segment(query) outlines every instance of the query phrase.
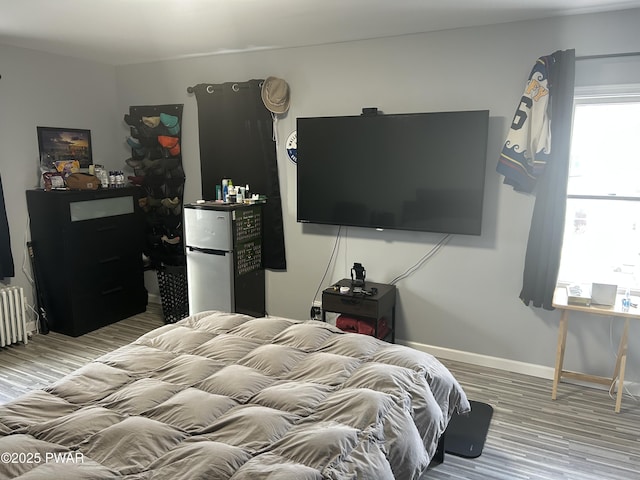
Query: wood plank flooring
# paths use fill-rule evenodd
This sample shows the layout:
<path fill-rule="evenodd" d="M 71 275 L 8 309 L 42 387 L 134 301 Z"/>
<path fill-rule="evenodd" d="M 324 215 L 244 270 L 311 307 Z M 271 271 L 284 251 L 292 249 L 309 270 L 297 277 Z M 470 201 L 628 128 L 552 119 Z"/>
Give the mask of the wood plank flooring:
<path fill-rule="evenodd" d="M 145 312 L 76 338 L 52 332 L 46 335 L 34 335 L 26 345 L 19 343 L 0 349 L 0 405 L 28 391 L 46 386 L 58 379 L 104 354 L 129 343 L 147 332 L 164 324 L 160 305 L 150 303 Z"/>
<path fill-rule="evenodd" d="M 462 385 L 470 399 L 488 403 L 494 407 L 494 413 L 484 451 L 478 459 L 466 459 L 447 454 L 443 463 L 429 470 L 422 478 L 431 480 L 640 480 L 640 403 L 625 396 L 620 414 L 613 412 L 615 402 L 606 391 L 564 383 L 560 383 L 557 401 L 550 400 L 552 381 L 448 360 L 443 360 Z M 45 386 L 99 356 L 131 341 L 150 330 L 163 324 L 160 306 L 151 303 L 147 312 L 74 339 L 55 333 L 34 336 L 27 346 L 20 344 L 0 349 L 0 403 L 4 403 L 32 389 Z"/>
<path fill-rule="evenodd" d="M 621 413 L 614 413 L 615 400 L 610 397 L 607 391 L 566 383 L 559 384 L 557 401 L 551 400 L 552 381 L 544 379 L 450 361 L 442 360 L 459 381 L 470 399 L 487 403 L 493 406 L 494 412 L 483 454 L 475 459 L 466 459 L 447 454 L 444 462 L 428 471 L 423 479 L 506 480 L 640 480 L 640 403 L 626 396 L 623 400 Z"/>

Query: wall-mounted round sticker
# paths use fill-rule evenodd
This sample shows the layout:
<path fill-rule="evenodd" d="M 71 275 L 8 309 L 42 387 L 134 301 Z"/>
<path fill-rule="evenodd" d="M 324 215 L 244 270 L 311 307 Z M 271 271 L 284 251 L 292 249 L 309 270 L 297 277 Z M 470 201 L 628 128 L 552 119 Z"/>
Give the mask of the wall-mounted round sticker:
<path fill-rule="evenodd" d="M 286 148 L 287 154 L 291 161 L 295 164 L 297 164 L 297 131 L 293 131 L 287 139 L 286 144 Z"/>

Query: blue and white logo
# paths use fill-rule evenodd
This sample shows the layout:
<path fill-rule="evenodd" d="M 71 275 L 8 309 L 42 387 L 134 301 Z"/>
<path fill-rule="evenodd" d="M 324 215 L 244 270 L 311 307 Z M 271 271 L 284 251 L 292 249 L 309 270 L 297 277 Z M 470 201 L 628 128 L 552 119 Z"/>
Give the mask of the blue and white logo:
<path fill-rule="evenodd" d="M 286 144 L 286 148 L 287 154 L 291 161 L 295 164 L 297 164 L 297 131 L 293 131 L 287 139 Z"/>

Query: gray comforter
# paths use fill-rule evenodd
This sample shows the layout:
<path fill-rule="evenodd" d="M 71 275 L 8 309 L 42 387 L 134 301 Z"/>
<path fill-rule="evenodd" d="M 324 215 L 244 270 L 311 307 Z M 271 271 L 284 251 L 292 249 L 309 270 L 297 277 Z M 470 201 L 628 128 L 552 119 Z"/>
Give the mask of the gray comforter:
<path fill-rule="evenodd" d="M 261 318 L 218 312 L 205 312 L 157 329 L 83 367 L 45 389 L 32 392 L 0 407 L 0 478 L 41 479 L 230 479 L 234 480 L 415 479 L 426 469 L 452 413 L 470 409 L 464 393 L 449 371 L 431 355 L 359 334 L 345 333 L 326 323 L 273 317 Z"/>

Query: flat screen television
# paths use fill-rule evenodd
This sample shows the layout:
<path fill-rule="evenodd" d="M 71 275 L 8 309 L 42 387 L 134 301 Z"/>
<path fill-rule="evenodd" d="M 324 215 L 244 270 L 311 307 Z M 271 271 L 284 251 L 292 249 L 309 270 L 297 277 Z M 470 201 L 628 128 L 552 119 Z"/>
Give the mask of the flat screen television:
<path fill-rule="evenodd" d="M 297 222 L 472 235 L 481 235 L 489 111 L 483 110 L 430 113 L 384 114 L 304 118 L 297 118 Z"/>

